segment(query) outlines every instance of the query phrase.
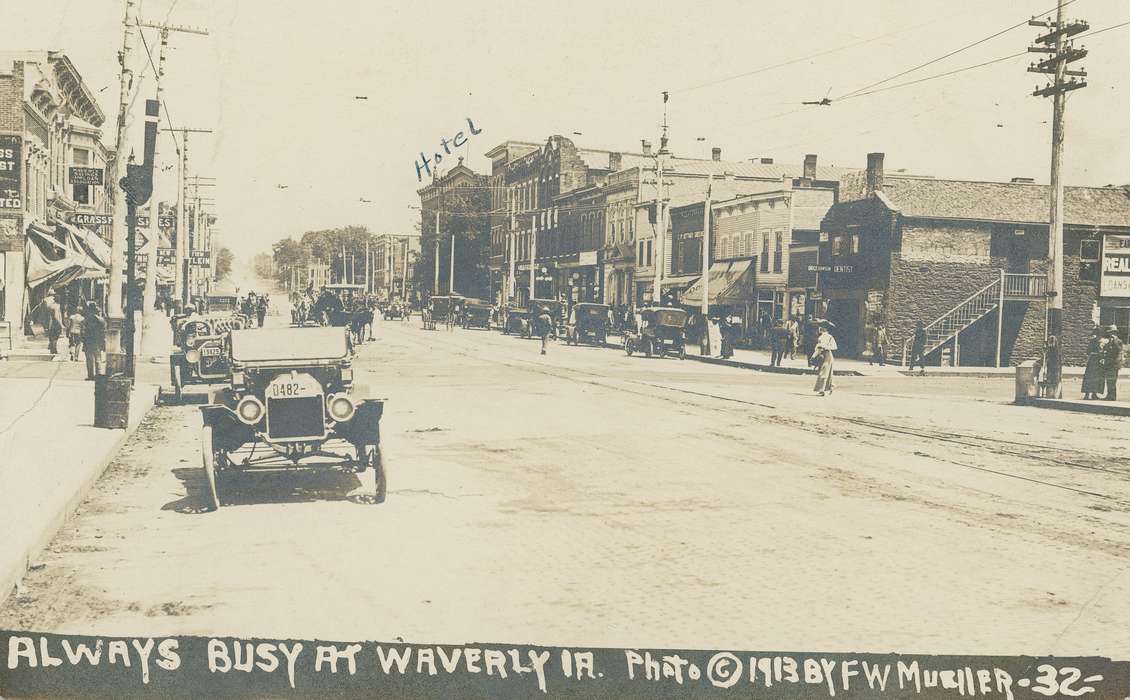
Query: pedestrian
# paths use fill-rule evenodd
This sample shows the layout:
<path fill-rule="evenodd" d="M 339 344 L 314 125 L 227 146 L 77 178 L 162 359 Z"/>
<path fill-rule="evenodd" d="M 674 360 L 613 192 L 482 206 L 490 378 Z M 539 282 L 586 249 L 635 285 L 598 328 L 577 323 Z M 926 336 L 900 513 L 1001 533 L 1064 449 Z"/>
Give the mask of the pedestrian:
<path fill-rule="evenodd" d="M 723 359 L 729 359 L 733 354 L 733 338 L 732 340 L 733 328 L 727 315 L 721 315 L 718 321 L 720 341 L 719 344 L 720 357 Z"/>
<path fill-rule="evenodd" d="M 1087 361 L 1082 383 L 1083 400 L 1096 400 L 1105 389 L 1105 381 L 1102 364 L 1103 352 L 1103 347 L 1106 341 L 1103 337 L 1102 329 L 1096 326 L 1092 331 L 1087 348 Z"/>
<path fill-rule="evenodd" d="M 546 355 L 549 335 L 553 324 L 553 320 L 547 308 L 543 306 L 538 311 L 537 319 L 541 341 L 541 346 L 540 355 Z"/>
<path fill-rule="evenodd" d="M 1060 345 L 1057 336 L 1051 334 L 1047 339 L 1041 361 L 1043 375 L 1039 383 L 1042 396 L 1055 399 L 1062 398 L 1062 370 Z"/>
<path fill-rule="evenodd" d="M 267 296 L 260 296 L 256 305 L 256 315 L 258 327 L 263 327 L 269 303 Z"/>
<path fill-rule="evenodd" d="M 105 374 L 105 362 L 106 320 L 101 313 L 97 303 L 90 301 L 87 305 L 82 324 L 82 343 L 86 361 L 87 377 L 88 381 L 94 380 L 96 376 Z"/>
<path fill-rule="evenodd" d="M 795 315 L 789 317 L 785 324 L 785 327 L 788 333 L 786 340 L 786 347 L 785 351 L 790 360 L 795 360 L 796 351 L 800 340 L 799 323 Z"/>
<path fill-rule="evenodd" d="M 58 339 L 63 333 L 64 327 L 62 311 L 56 300 L 54 292 L 49 291 L 42 305 L 44 330 L 48 338 L 48 349 L 51 354 L 57 354 Z"/>
<path fill-rule="evenodd" d="M 68 315 L 65 321 L 65 327 L 68 345 L 70 360 L 73 362 L 78 361 L 81 352 L 83 316 L 79 312 L 77 307 L 72 306 Z"/>
<path fill-rule="evenodd" d="M 833 392 L 833 371 L 834 353 L 838 348 L 836 341 L 829 331 L 827 324 L 821 324 L 812 359 L 818 365 L 817 378 L 814 389 L 821 397 Z"/>
<path fill-rule="evenodd" d="M 921 371 L 920 374 L 925 375 L 925 367 L 924 363 L 925 353 L 925 348 L 927 341 L 927 335 L 922 321 L 917 321 L 911 345 L 911 353 L 909 370 L 913 372 L 915 365 L 919 366 Z"/>
<path fill-rule="evenodd" d="M 790 334 L 783 321 L 778 321 L 772 330 L 770 335 L 771 355 L 771 366 L 776 367 L 780 367 L 783 356 L 787 353 Z"/>
<path fill-rule="evenodd" d="M 1105 328 L 1106 340 L 1102 352 L 1102 361 L 1103 371 L 1106 387 L 1106 394 L 1103 398 L 1108 401 L 1117 401 L 1117 381 L 1123 358 L 1123 343 L 1118 336 L 1118 328 L 1114 325 L 1110 325 Z"/>
<path fill-rule="evenodd" d="M 873 365 L 876 359 L 881 367 L 885 365 L 888 341 L 887 331 L 883 322 L 878 322 L 872 331 L 872 336 L 871 340 L 872 348 L 872 355 L 869 364 Z"/>

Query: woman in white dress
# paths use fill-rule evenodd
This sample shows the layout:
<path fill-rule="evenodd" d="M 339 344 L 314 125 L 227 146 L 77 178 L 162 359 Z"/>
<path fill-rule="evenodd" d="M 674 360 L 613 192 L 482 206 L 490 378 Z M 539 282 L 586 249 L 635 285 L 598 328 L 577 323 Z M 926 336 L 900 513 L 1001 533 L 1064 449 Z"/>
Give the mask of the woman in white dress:
<path fill-rule="evenodd" d="M 834 352 L 838 347 L 826 324 L 821 324 L 815 348 L 812 357 L 818 364 L 818 370 L 816 383 L 814 389 L 821 397 L 833 392 L 833 374 Z"/>

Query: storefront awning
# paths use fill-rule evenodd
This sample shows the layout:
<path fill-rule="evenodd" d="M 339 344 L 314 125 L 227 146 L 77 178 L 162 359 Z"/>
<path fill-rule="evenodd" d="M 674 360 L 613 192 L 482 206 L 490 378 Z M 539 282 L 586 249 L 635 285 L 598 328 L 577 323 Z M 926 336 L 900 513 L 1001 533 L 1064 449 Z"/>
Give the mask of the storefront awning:
<path fill-rule="evenodd" d="M 78 252 L 85 254 L 97 266 L 108 271 L 111 259 L 111 246 L 93 231 L 65 223 L 59 223 L 60 227 L 66 230 L 72 242 L 72 247 Z"/>
<path fill-rule="evenodd" d="M 712 264 L 709 273 L 709 304 L 714 305 L 734 305 L 754 302 L 753 275 L 752 260 L 718 262 Z M 700 278 L 683 293 L 680 302 L 689 305 L 702 304 L 703 280 Z"/>

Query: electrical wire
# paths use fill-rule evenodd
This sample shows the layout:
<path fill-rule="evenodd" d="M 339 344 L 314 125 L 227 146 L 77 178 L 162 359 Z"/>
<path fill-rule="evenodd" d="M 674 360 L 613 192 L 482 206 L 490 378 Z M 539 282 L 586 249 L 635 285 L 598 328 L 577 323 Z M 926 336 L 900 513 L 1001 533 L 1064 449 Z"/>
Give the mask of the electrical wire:
<path fill-rule="evenodd" d="M 988 36 L 949 52 L 941 56 L 928 61 L 852 91 L 833 99 L 833 102 L 845 99 L 854 95 L 921 69 L 996 38 L 1023 26 L 1026 26 L 1029 20 L 1025 19 L 1024 21 L 1017 23 Z M 1078 0 L 1065 0 L 1062 4 L 1063 8 Z M 1056 10 L 1052 8 L 1037 15 L 1043 15 Z"/>

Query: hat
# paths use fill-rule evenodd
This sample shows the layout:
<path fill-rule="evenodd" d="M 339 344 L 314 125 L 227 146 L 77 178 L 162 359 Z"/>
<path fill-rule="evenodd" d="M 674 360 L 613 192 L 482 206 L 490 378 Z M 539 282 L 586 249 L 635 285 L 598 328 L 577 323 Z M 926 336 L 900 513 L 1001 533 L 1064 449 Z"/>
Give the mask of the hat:
<path fill-rule="evenodd" d="M 1113 324 L 1106 326 L 1104 330 L 1108 334 L 1114 334 L 1118 333 L 1118 329 L 1116 325 Z"/>

